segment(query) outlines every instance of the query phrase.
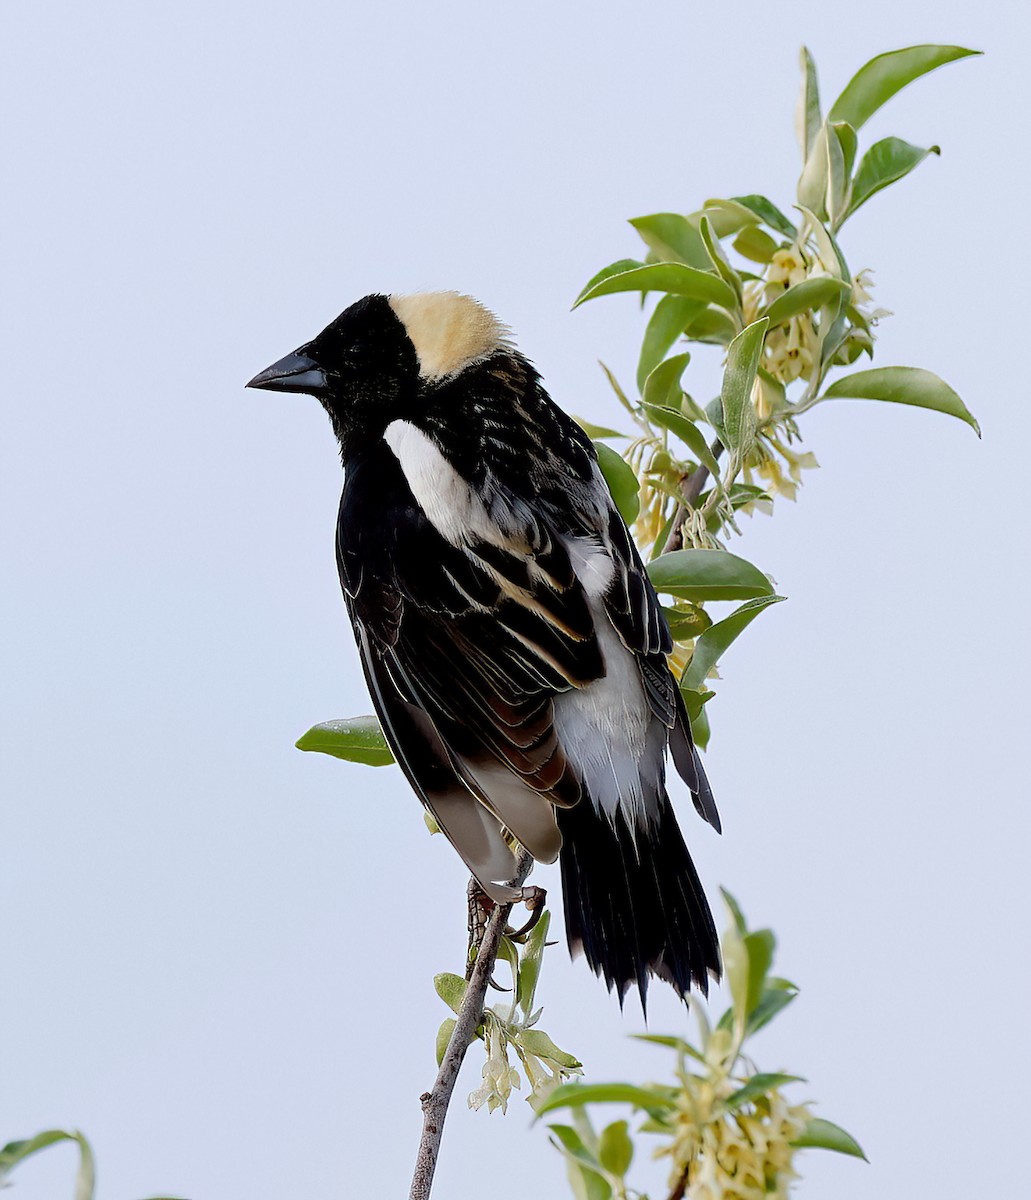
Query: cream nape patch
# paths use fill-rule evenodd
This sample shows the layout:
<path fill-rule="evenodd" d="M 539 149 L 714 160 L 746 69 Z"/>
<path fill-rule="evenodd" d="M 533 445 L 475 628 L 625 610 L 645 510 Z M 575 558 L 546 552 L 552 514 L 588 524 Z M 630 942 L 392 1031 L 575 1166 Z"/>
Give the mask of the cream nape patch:
<path fill-rule="evenodd" d="M 438 380 L 454 375 L 470 365 L 509 345 L 507 328 L 487 308 L 471 297 L 451 291 L 389 296 L 389 304 L 402 323 L 417 353 L 422 377 L 428 380 Z"/>

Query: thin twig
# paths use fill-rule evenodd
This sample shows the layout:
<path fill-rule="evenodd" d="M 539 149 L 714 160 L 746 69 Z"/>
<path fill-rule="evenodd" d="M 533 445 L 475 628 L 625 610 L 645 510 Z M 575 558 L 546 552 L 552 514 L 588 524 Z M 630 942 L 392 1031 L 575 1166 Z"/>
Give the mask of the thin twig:
<path fill-rule="evenodd" d="M 690 1160 L 678 1178 L 674 1187 L 666 1200 L 682 1200 L 686 1194 L 686 1190 L 690 1180 L 690 1170 L 692 1164 Z"/>
<path fill-rule="evenodd" d="M 663 553 L 681 549 L 683 545 L 683 528 L 690 510 L 694 507 L 710 474 L 709 469 L 703 464 L 699 463 L 696 469 L 689 477 L 682 489 L 683 501 L 676 515 L 664 548 Z M 710 448 L 714 458 L 718 459 L 725 447 L 717 437 L 713 442 Z"/>
<path fill-rule="evenodd" d="M 422 1095 L 423 1124 L 409 1200 L 428 1200 L 437 1163 L 445 1119 L 460 1068 L 482 1018 L 486 991 L 495 966 L 502 935 L 513 905 L 497 905 L 489 917 L 452 1034 L 442 1060 L 432 1090 Z M 521 886 L 530 870 L 534 859 L 523 850 L 516 861 L 515 887 Z"/>

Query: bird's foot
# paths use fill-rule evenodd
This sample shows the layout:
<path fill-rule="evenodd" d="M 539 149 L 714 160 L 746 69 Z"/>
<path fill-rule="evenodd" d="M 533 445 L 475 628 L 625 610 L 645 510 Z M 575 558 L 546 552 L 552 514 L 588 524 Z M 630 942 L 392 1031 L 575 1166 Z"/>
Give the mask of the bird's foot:
<path fill-rule="evenodd" d="M 513 929 L 510 925 L 506 925 L 505 934 L 512 941 L 522 943 L 539 922 L 546 903 L 547 893 L 544 888 L 530 885 L 522 887 L 520 900 L 516 903 L 524 903 L 530 915 L 528 919 L 519 929 Z"/>
<path fill-rule="evenodd" d="M 467 889 L 468 919 L 468 947 L 466 979 L 470 977 L 485 935 L 488 919 L 496 904 L 484 891 L 475 879 L 471 877 Z M 540 920 L 546 901 L 546 890 L 538 886 L 528 885 L 520 888 L 518 895 L 511 904 L 525 904 L 530 913 L 529 919 L 518 930 L 506 923 L 504 934 L 509 940 L 522 943 Z M 506 991 L 511 990 L 501 987 L 492 978 L 489 984 L 497 990 Z"/>

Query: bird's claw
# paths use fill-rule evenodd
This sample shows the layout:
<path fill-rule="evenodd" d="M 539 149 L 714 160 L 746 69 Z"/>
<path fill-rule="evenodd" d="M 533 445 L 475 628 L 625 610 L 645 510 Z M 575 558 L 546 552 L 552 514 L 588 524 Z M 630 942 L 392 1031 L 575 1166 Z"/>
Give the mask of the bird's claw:
<path fill-rule="evenodd" d="M 496 903 L 484 892 L 475 879 L 471 878 L 467 887 L 468 921 L 468 951 L 466 971 L 466 980 L 470 978 L 486 929 L 488 919 Z M 522 927 L 515 929 L 506 923 L 504 934 L 512 942 L 523 943 L 539 921 L 546 902 L 546 890 L 537 886 L 530 885 L 521 887 L 519 895 L 512 904 L 524 903 L 530 913 L 529 919 Z M 490 980 L 491 984 L 498 990 L 509 991 Z"/>
<path fill-rule="evenodd" d="M 524 942 L 529 934 L 537 925 L 544 910 L 547 894 L 545 889 L 537 886 L 525 886 L 521 889 L 522 895 L 519 902 L 524 903 L 530 914 L 529 918 L 524 925 L 517 929 L 513 929 L 510 925 L 506 925 L 505 934 L 510 940 L 520 943 Z"/>

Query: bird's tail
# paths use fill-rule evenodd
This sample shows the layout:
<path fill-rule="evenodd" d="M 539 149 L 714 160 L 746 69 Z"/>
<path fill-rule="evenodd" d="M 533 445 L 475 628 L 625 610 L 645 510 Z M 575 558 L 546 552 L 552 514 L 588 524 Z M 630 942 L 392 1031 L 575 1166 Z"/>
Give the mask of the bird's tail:
<path fill-rule="evenodd" d="M 658 797 L 658 817 L 632 831 L 620 805 L 613 819 L 598 810 L 587 796 L 573 807 L 557 811 L 564 844 L 560 856 L 567 935 L 572 955 L 582 950 L 590 967 L 617 991 L 621 1005 L 629 987 L 636 982 L 644 1009 L 649 974 L 667 980 L 684 999 L 692 985 L 705 995 L 710 974 L 718 978 L 720 968 L 719 943 L 711 912 L 667 795 L 663 789 Z"/>

